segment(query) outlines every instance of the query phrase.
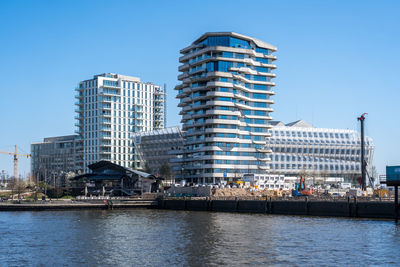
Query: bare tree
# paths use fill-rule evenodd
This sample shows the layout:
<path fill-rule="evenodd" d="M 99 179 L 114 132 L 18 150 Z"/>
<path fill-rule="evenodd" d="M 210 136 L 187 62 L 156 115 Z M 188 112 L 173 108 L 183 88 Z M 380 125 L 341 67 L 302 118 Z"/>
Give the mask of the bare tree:
<path fill-rule="evenodd" d="M 13 190 L 17 195 L 19 200 L 21 197 L 21 193 L 22 195 L 25 191 L 26 193 L 27 186 L 25 182 L 21 180 L 18 180 L 14 183 L 13 188 L 14 188 Z"/>

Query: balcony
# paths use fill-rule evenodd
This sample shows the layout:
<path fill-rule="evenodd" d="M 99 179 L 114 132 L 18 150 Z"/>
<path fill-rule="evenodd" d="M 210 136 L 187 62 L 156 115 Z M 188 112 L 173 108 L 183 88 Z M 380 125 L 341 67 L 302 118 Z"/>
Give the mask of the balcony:
<path fill-rule="evenodd" d="M 187 73 L 183 73 L 183 74 L 178 75 L 178 80 L 182 80 L 188 77 L 189 75 Z"/>
<path fill-rule="evenodd" d="M 189 69 L 190 65 L 188 64 L 184 64 L 178 67 L 178 71 L 183 72 Z"/>
<path fill-rule="evenodd" d="M 111 105 L 111 104 L 106 105 L 108 104 L 104 104 L 100 106 L 101 109 L 108 110 L 112 108 Z"/>
<path fill-rule="evenodd" d="M 75 95 L 75 98 L 80 99 L 84 98 L 83 97 L 83 93 L 78 93 L 80 94 Z"/>
<path fill-rule="evenodd" d="M 107 125 L 112 123 L 111 120 L 112 119 L 104 119 L 100 120 L 101 125 L 102 124 L 106 124 Z"/>

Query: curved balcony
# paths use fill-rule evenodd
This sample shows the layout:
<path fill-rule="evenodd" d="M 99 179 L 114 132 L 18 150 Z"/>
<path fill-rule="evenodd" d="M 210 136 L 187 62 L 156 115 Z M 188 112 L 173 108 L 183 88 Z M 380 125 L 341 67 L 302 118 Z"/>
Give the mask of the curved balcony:
<path fill-rule="evenodd" d="M 240 116 L 242 115 L 240 111 L 221 110 L 211 109 L 213 110 L 208 110 L 206 111 L 206 115 L 225 115 L 236 116 Z"/>
<path fill-rule="evenodd" d="M 260 169 L 265 170 L 269 170 L 269 166 L 263 166 L 261 165 L 257 167 Z"/>
<path fill-rule="evenodd" d="M 205 122 L 207 124 L 227 124 L 240 125 L 240 121 L 238 120 L 222 119 L 206 119 Z"/>
<path fill-rule="evenodd" d="M 182 80 L 189 77 L 189 74 L 185 72 L 186 73 L 183 73 L 179 75 L 178 76 L 178 80 Z"/>
<path fill-rule="evenodd" d="M 228 106 L 232 107 L 235 106 L 235 103 L 227 101 L 217 101 L 211 100 L 206 102 L 206 106 Z"/>
<path fill-rule="evenodd" d="M 190 67 L 191 66 L 187 63 L 184 64 L 178 67 L 178 71 L 183 72 L 188 71 Z"/>
<path fill-rule="evenodd" d="M 206 86 L 207 88 L 222 87 L 227 87 L 232 88 L 233 86 L 234 85 L 230 82 L 213 81 L 209 81 L 211 82 L 207 82 Z"/>
<path fill-rule="evenodd" d="M 208 97 L 214 97 L 218 96 L 225 97 L 234 97 L 234 94 L 230 92 L 226 92 L 212 91 L 208 91 L 206 95 Z"/>

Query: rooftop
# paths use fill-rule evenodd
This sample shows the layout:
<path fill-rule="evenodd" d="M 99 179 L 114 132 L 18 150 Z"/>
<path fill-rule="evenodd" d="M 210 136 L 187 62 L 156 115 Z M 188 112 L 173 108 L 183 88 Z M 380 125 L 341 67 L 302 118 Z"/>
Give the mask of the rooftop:
<path fill-rule="evenodd" d="M 258 47 L 269 49 L 275 51 L 277 50 L 277 47 L 262 41 L 258 39 L 240 34 L 233 32 L 207 32 L 193 42 L 193 44 L 197 43 L 209 36 L 224 36 L 228 35 L 234 37 L 249 41 L 253 41 Z"/>

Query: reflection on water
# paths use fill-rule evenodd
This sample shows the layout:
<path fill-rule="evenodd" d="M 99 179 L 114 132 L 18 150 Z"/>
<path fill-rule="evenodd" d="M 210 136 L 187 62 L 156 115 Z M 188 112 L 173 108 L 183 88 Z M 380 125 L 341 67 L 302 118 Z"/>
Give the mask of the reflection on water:
<path fill-rule="evenodd" d="M 39 265 L 56 266 L 183 266 L 242 266 L 246 264 L 276 266 L 301 265 L 306 266 L 375 265 L 400 265 L 400 226 L 388 221 L 361 220 L 342 218 L 331 218 L 222 213 L 146 210 L 90 211 L 10 212 L 0 212 L 0 266 L 35 266 Z"/>

